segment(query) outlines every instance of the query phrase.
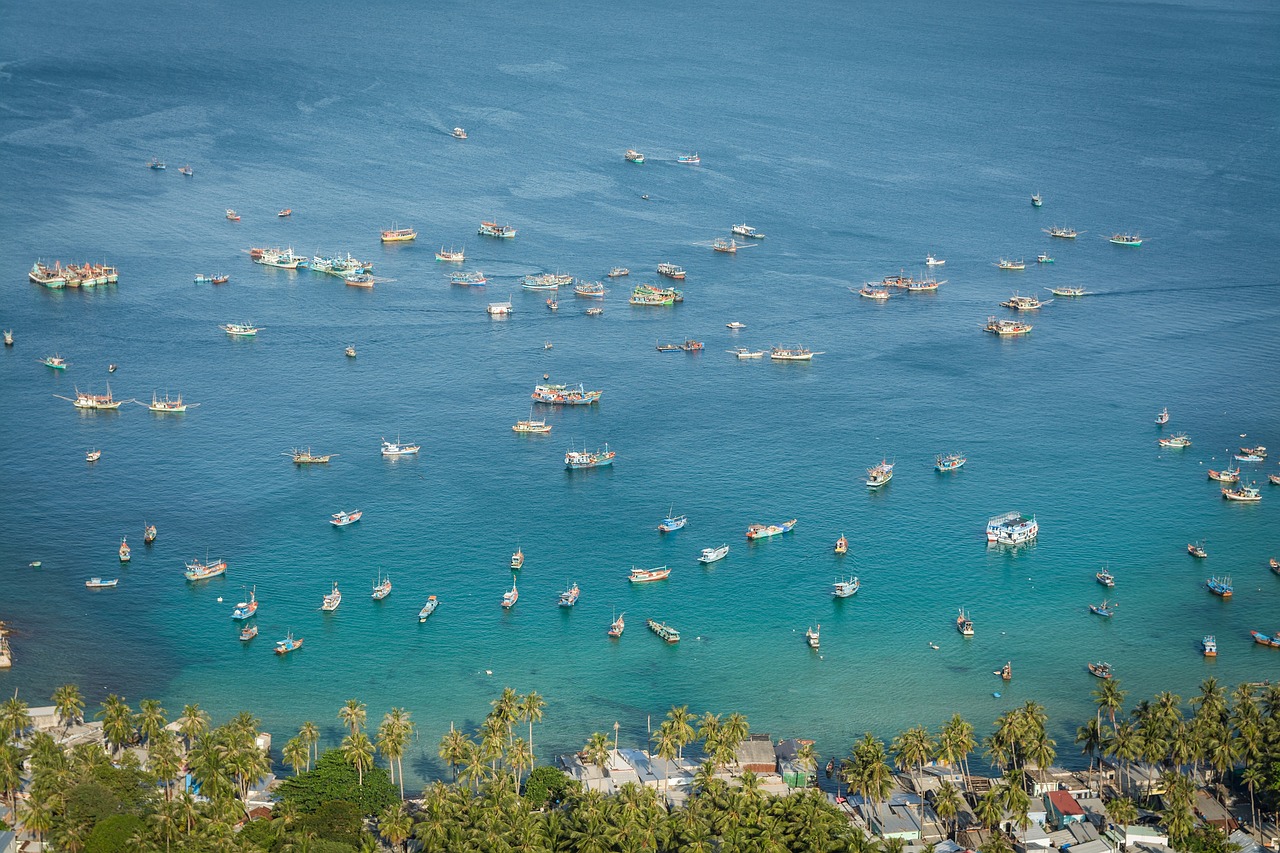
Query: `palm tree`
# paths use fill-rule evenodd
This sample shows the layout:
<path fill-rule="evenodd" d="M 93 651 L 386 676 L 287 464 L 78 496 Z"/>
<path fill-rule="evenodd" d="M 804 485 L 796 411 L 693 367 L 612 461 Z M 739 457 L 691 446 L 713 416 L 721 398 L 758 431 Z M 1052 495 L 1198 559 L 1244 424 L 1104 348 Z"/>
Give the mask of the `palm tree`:
<path fill-rule="evenodd" d="M 1117 730 L 1117 716 L 1123 709 L 1126 692 L 1120 689 L 1120 680 L 1115 678 L 1102 681 L 1100 686 L 1092 692 L 1098 709 L 1097 713 L 1100 721 L 1103 711 L 1107 714 L 1113 728 L 1113 732 Z"/>
<path fill-rule="evenodd" d="M 310 757 L 314 752 L 315 760 L 318 760 L 318 750 L 319 730 L 315 723 L 310 721 L 306 721 L 301 725 L 298 737 L 301 741 L 308 749 L 307 769 L 311 769 L 312 758 Z"/>
<path fill-rule="evenodd" d="M 1251 764 L 1245 767 L 1240 776 L 1240 781 L 1246 785 L 1250 794 L 1251 818 L 1251 824 L 1256 830 L 1258 825 L 1255 797 L 1255 786 L 1261 783 L 1265 785 L 1267 777 L 1263 770 L 1259 767 Z"/>
<path fill-rule="evenodd" d="M 1107 801 L 1105 808 L 1109 819 L 1114 823 L 1122 827 L 1135 823 L 1138 817 L 1138 811 L 1134 802 L 1126 797 L 1119 797 Z"/>
<path fill-rule="evenodd" d="M 670 722 L 677 747 L 677 758 L 683 759 L 682 751 L 684 746 L 696 739 L 696 733 L 692 723 L 695 717 L 690 713 L 687 705 L 682 706 L 673 706 L 667 715 L 666 720 Z"/>
<path fill-rule="evenodd" d="M 721 739 L 735 746 L 740 743 L 749 739 L 750 733 L 747 718 L 743 714 L 735 712 L 727 716 L 721 728 Z"/>
<path fill-rule="evenodd" d="M 85 703 L 78 686 L 73 683 L 69 683 L 56 689 L 51 696 L 58 718 L 68 730 L 73 725 L 82 721 L 85 708 Z"/>
<path fill-rule="evenodd" d="M 350 728 L 352 736 L 356 734 L 360 728 L 364 726 L 367 718 L 366 706 L 354 698 L 348 700 L 338 714 L 339 719 Z"/>
<path fill-rule="evenodd" d="M 697 738 L 703 741 L 703 751 L 708 756 L 714 757 L 720 753 L 722 740 L 720 716 L 707 711 L 697 722 Z"/>
<path fill-rule="evenodd" d="M 611 743 L 607 735 L 601 732 L 596 732 L 591 735 L 583 749 L 588 762 L 597 766 L 604 770 L 608 762 Z"/>
<path fill-rule="evenodd" d="M 118 754 L 121 747 L 132 739 L 134 728 L 134 717 L 130 708 L 122 699 L 114 694 L 110 694 L 103 702 L 100 710 L 96 716 L 103 720 L 103 732 L 108 742 L 112 746 L 113 754 Z"/>
<path fill-rule="evenodd" d="M 1076 744 L 1082 744 L 1082 754 L 1088 755 L 1090 760 L 1089 770 L 1092 774 L 1095 755 L 1099 754 L 1102 748 L 1104 737 L 1099 720 L 1095 715 L 1095 719 L 1078 728 L 1075 740 Z"/>
<path fill-rule="evenodd" d="M 796 763 L 807 773 L 816 773 L 816 769 L 818 761 L 818 757 L 816 749 L 813 743 L 803 743 L 796 752 Z"/>
<path fill-rule="evenodd" d="M 979 799 L 974 811 L 975 817 L 985 826 L 992 829 L 997 828 L 1004 814 L 1004 809 L 1001 801 L 1002 793 L 999 786 L 993 786 Z"/>
<path fill-rule="evenodd" d="M 958 817 L 962 804 L 960 792 L 949 780 L 943 780 L 934 794 L 933 807 L 935 812 L 942 820 L 952 822 L 952 827 L 948 837 L 953 837 L 958 830 Z"/>
<path fill-rule="evenodd" d="M 0 792 L 8 801 L 11 808 L 15 805 L 16 793 L 21 790 L 23 771 L 23 756 L 21 751 L 15 747 L 7 743 L 0 742 Z"/>
<path fill-rule="evenodd" d="M 164 786 L 166 802 L 172 799 L 172 785 L 182 767 L 178 752 L 177 739 L 173 732 L 162 728 L 148 746 L 148 767 Z"/>
<path fill-rule="evenodd" d="M 455 728 L 451 721 L 450 730 L 442 738 L 438 750 L 438 757 L 449 765 L 453 772 L 453 778 L 456 783 L 458 776 L 457 768 L 465 762 L 470 752 L 474 751 L 474 745 L 468 736 L 461 731 Z"/>
<path fill-rule="evenodd" d="M 535 691 L 531 691 L 519 701 L 520 717 L 528 723 L 529 731 L 528 743 L 530 754 L 536 763 L 536 755 L 534 751 L 533 724 L 541 721 L 543 717 L 543 709 L 546 705 L 544 698 Z M 531 762 L 530 767 L 534 766 Z"/>
<path fill-rule="evenodd" d="M 145 699 L 140 701 L 140 708 L 137 720 L 140 731 L 148 746 L 166 724 L 165 712 L 158 701 L 153 699 Z"/>
<path fill-rule="evenodd" d="M 484 754 L 469 738 L 466 742 L 466 747 L 462 762 L 463 768 L 459 778 L 472 789 L 478 790 L 479 786 L 492 774 Z"/>
<path fill-rule="evenodd" d="M 25 800 L 19 801 L 15 815 L 19 824 L 27 831 L 33 833 L 37 836 L 37 841 L 43 842 L 44 835 L 54 828 L 56 818 L 52 803 L 43 798 L 33 796 Z"/>
<path fill-rule="evenodd" d="M 977 746 L 973 726 L 956 713 L 941 729 L 938 741 L 937 758 L 950 766 L 957 766 L 962 770 L 964 785 L 967 790 L 969 782 L 969 773 L 968 756 Z"/>
<path fill-rule="evenodd" d="M 363 785 L 363 772 L 373 766 L 374 746 L 365 733 L 356 731 L 344 738 L 340 748 L 343 758 L 357 769 L 359 786 Z"/>
<path fill-rule="evenodd" d="M 403 845 L 412 833 L 413 821 L 405 805 L 404 800 L 387 807 L 381 812 L 378 818 L 378 832 L 393 845 Z"/>
<path fill-rule="evenodd" d="M 309 762 L 310 753 L 308 748 L 299 737 L 293 737 L 283 746 L 282 753 L 283 760 L 292 768 L 295 775 L 299 774 Z"/>
<path fill-rule="evenodd" d="M 16 689 L 14 696 L 0 704 L 0 742 L 7 742 L 27 729 L 32 724 L 27 703 L 19 699 Z"/>
<path fill-rule="evenodd" d="M 507 750 L 507 763 L 513 771 L 513 781 L 518 791 L 523 770 L 530 768 L 533 763 L 533 756 L 530 748 L 523 738 L 516 738 Z"/>
<path fill-rule="evenodd" d="M 209 730 L 210 715 L 201 709 L 199 704 L 188 704 L 184 706 L 183 712 L 178 721 L 180 734 L 184 737 L 188 749 L 198 737 Z"/>
<path fill-rule="evenodd" d="M 400 781 L 401 799 L 404 797 L 402 766 L 401 762 L 407 741 L 415 726 L 409 719 L 410 713 L 400 708 L 394 708 L 384 718 L 379 728 L 377 739 L 377 747 L 388 759 L 392 781 L 395 782 L 397 765 L 401 766 Z"/>
<path fill-rule="evenodd" d="M 917 772 L 929 759 L 937 747 L 927 728 L 918 725 L 901 733 L 891 744 L 890 749 L 895 755 L 895 766 L 900 770 L 908 770 L 918 793 L 920 786 L 916 776 Z"/>
<path fill-rule="evenodd" d="M 513 725 L 520 719 L 522 698 L 512 687 L 504 687 L 501 696 L 490 703 L 493 708 L 491 713 L 502 725 L 506 732 L 508 745 L 511 741 Z"/>
<path fill-rule="evenodd" d="M 679 742 L 673 725 L 669 719 L 660 724 L 656 734 L 656 753 L 663 761 L 663 787 L 665 792 L 668 779 L 668 768 L 671 761 L 677 757 L 679 750 Z"/>

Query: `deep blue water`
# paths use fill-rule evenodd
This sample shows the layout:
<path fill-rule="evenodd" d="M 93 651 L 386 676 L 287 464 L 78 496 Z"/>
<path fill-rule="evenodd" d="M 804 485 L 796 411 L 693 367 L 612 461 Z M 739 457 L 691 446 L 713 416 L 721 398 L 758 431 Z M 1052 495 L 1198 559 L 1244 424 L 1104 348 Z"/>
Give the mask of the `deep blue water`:
<path fill-rule="evenodd" d="M 0 321 L 18 340 L 0 355 L 0 617 L 13 628 L 16 665 L 0 682 L 36 705 L 69 679 L 89 693 L 201 703 L 220 719 L 248 707 L 281 739 L 308 717 L 337 730 L 336 708 L 357 695 L 375 720 L 393 704 L 410 708 L 422 731 L 418 776 L 436 774 L 435 743 L 451 722 L 473 725 L 504 685 L 544 693 L 550 705 L 534 737 L 540 754 L 573 748 L 617 721 L 632 742 L 673 703 L 748 715 L 754 728 L 840 751 L 867 728 L 884 735 L 961 712 L 980 725 L 1029 698 L 1047 705 L 1065 758 L 1094 686 L 1084 663 L 1106 658 L 1136 699 L 1166 688 L 1187 695 L 1209 674 L 1227 683 L 1280 677 L 1280 654 L 1251 644 L 1248 630 L 1280 631 L 1280 580 L 1265 565 L 1280 549 L 1280 494 L 1259 466 L 1260 505 L 1227 504 L 1203 472 L 1241 444 L 1280 445 L 1280 285 L 1276 271 L 1280 10 L 1249 3 L 852 4 L 661 3 L 639 6 L 452 3 L 406 12 L 403 4 L 174 7 L 153 3 L 6 5 L 0 12 L 0 226 L 6 236 Z M 380 283 L 367 293 L 325 276 L 253 266 L 242 251 L 259 244 L 372 258 Z M 524 272 L 561 271 L 596 280 L 615 264 L 631 267 L 594 319 L 568 294 L 555 315 L 517 285 Z M 1027 339 L 997 340 L 980 329 L 1002 298 L 1077 283 L 1097 295 L 1047 305 Z M 54 395 L 106 386 L 122 398 L 177 391 L 201 406 L 180 417 L 80 413 Z M 599 407 L 546 411 L 551 437 L 513 435 L 541 376 L 605 390 Z M 24 280 L 32 260 L 106 260 L 121 268 L 120 285 L 94 291 L 47 291 Z M 847 287 L 920 266 L 929 251 L 947 259 L 941 292 L 868 304 Z M 686 266 L 685 303 L 668 309 L 630 308 L 625 295 L 663 260 Z M 1013 554 L 984 547 L 985 519 L 1013 508 L 1038 515 L 1041 541 Z M 433 250 L 462 244 L 488 289 L 449 288 Z M 794 343 L 823 352 L 809 365 L 737 361 L 725 349 Z M 242 645 L 228 614 L 246 585 L 257 585 L 262 636 Z M 565 473 L 565 449 L 606 443 L 619 454 L 613 470 Z M 708 242 L 744 220 L 769 236 L 735 257 L 712 253 Z M 182 562 L 209 553 L 231 563 L 224 580 L 187 585 Z M 1162 453 L 1152 418 L 1165 405 L 1194 446 Z M 1115 619 L 1103 623 L 1085 608 L 1107 595 L 1092 577 L 1104 563 L 1117 575 Z M 528 555 L 514 611 L 498 607 L 516 545 Z M 397 434 L 424 444 L 420 459 L 383 461 L 377 442 Z M 301 445 L 340 455 L 326 468 L 296 469 L 280 452 Z M 750 546 L 746 525 L 795 518 L 795 533 Z M 869 495 L 862 471 L 883 457 L 898 463 L 893 483 Z M 668 563 L 670 581 L 631 589 L 628 568 Z M 992 263 L 1049 250 L 1057 262 L 1010 274 Z M 643 629 L 648 615 L 671 622 L 685 639 L 669 648 Z M 934 454 L 959 449 L 971 462 L 948 477 L 931 470 Z M 1234 576 L 1235 599 L 1221 602 L 1202 587 L 1209 573 Z M 265 327 L 256 340 L 230 340 L 217 325 L 247 319 Z M 832 602 L 828 585 L 842 573 L 862 578 L 857 597 Z M 704 339 L 700 355 L 656 353 L 655 340 Z M 489 217 L 520 229 L 511 242 L 474 236 Z M 379 229 L 414 225 L 416 244 L 380 246 Z M 330 512 L 361 507 L 365 520 L 342 531 L 325 524 Z M 971 610 L 978 636 L 965 642 L 951 626 L 958 606 Z M 653 529 L 672 505 L 692 521 L 666 537 Z M 729 542 L 732 553 L 710 569 L 694 562 L 700 549 Z M 1112 246 L 1104 237 L 1127 229 L 1149 238 L 1139 250 Z M 290 629 L 307 643 L 283 660 L 270 646 Z M 557 592 L 576 580 L 583 596 L 572 612 L 555 607 Z M 346 593 L 336 615 L 317 612 L 332 580 Z M 1087 231 L 1076 241 L 1051 240 L 1040 230 L 1056 223 Z M 511 294 L 516 315 L 494 322 L 483 307 Z M 381 604 L 366 597 L 380 571 L 396 586 Z M 123 534 L 135 542 L 133 563 L 119 569 L 114 550 Z M 84 578 L 120 575 L 119 589 L 91 593 Z M 73 365 L 62 375 L 36 363 L 56 350 Z M 443 602 L 425 626 L 414 617 L 429 593 Z M 804 628 L 822 623 L 821 654 L 804 647 Z M 620 642 L 603 635 L 617 610 L 628 616 Z M 194 274 L 231 273 L 226 286 L 192 285 Z M 1206 633 L 1220 642 L 1216 662 L 1197 654 Z M 989 674 L 1009 659 L 1016 677 L 1004 686 Z M 154 547 L 140 545 L 144 519 L 160 527 Z M 1207 541 L 1207 562 L 1185 555 L 1192 539 Z M 648 155 L 643 167 L 622 161 L 629 146 Z M 843 532 L 851 554 L 831 554 Z"/>

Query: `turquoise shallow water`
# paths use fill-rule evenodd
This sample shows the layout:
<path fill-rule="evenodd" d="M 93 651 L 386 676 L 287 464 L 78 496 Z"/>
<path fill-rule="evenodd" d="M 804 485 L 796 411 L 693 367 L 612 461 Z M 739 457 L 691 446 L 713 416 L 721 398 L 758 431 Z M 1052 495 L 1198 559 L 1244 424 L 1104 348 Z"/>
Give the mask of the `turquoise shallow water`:
<path fill-rule="evenodd" d="M 376 719 L 393 704 L 409 707 L 423 732 L 411 773 L 435 774 L 434 745 L 451 721 L 473 725 L 504 685 L 548 697 L 538 753 L 568 749 L 617 721 L 632 742 L 673 703 L 747 715 L 758 730 L 816 737 L 823 752 L 960 711 L 980 725 L 1029 698 L 1048 706 L 1064 756 L 1094 686 L 1085 661 L 1107 658 L 1136 698 L 1167 688 L 1187 695 L 1207 674 L 1229 683 L 1280 677 L 1280 655 L 1249 643 L 1248 630 L 1280 631 L 1280 581 L 1265 565 L 1280 549 L 1280 487 L 1255 506 L 1228 505 L 1203 473 L 1241 443 L 1280 445 L 1280 289 L 1274 264 L 1280 13 L 1237 3 L 1116 6 L 1074 1 L 1035 11 L 990 2 L 954 9 L 874 3 L 829 9 L 658 4 L 640 14 L 575 3 L 556 11 L 448 5 L 430 18 L 300 4 L 289 41 L 268 39 L 237 3 L 174 20 L 152 4 L 4 10 L 1 225 L 9 238 L 0 321 L 19 341 L 0 355 L 0 473 L 10 502 L 0 526 L 0 616 L 14 627 L 17 664 L 0 682 L 35 703 L 69 679 L 90 694 L 200 702 L 221 718 L 248 706 L 281 738 L 307 717 L 337 729 L 336 708 L 358 695 Z M 330 278 L 252 266 L 242 249 L 272 244 L 371 258 L 383 283 L 364 293 Z M 615 264 L 632 268 L 594 319 L 569 295 L 554 316 L 517 279 L 544 269 L 597 278 Z M 1077 283 L 1098 295 L 1048 305 L 1025 340 L 997 340 L 979 330 L 1002 298 Z M 177 391 L 201 405 L 182 417 L 158 418 L 133 405 L 117 414 L 82 415 L 52 395 L 106 385 L 122 397 Z M 32 259 L 107 259 L 122 269 L 118 288 L 50 293 L 24 280 Z M 606 390 L 599 407 L 547 411 L 550 438 L 511 433 L 542 375 Z M 919 265 L 929 251 L 947 259 L 941 292 L 867 304 L 846 288 Z M 624 295 L 662 260 L 685 265 L 687 302 L 670 310 L 629 308 Z M 985 548 L 985 519 L 1013 508 L 1038 515 L 1041 541 L 1014 553 Z M 800 342 L 823 353 L 809 365 L 736 361 L 725 349 Z M 450 289 L 432 251 L 463 243 L 487 290 Z M 228 612 L 250 583 L 258 587 L 262 637 L 242 646 Z M 565 473 L 565 448 L 608 444 L 619 453 L 613 470 Z M 207 552 L 231 563 L 227 578 L 194 587 L 181 579 L 182 562 Z M 729 258 L 706 245 L 744 219 L 769 237 Z M 1194 447 L 1162 453 L 1152 418 L 1165 405 Z M 1088 615 L 1103 563 L 1117 575 L 1113 621 Z M 516 545 L 528 555 L 515 610 L 498 607 Z M 297 469 L 279 453 L 300 444 L 340 455 L 326 468 Z M 420 459 L 383 461 L 377 441 L 398 434 L 424 443 Z M 795 518 L 793 534 L 750 546 L 746 525 Z M 892 484 L 869 495 L 862 471 L 884 456 L 898 463 Z M 1056 263 L 1006 274 L 993 261 L 1048 250 Z M 629 567 L 670 564 L 670 581 L 632 589 Z M 521 229 L 515 241 L 480 241 L 475 226 L 489 217 Z M 380 246 L 376 232 L 397 222 L 420 230 L 415 245 Z M 647 615 L 673 623 L 685 639 L 668 648 L 643 629 Z M 244 319 L 266 327 L 256 341 L 229 340 L 216 326 Z M 1211 572 L 1235 577 L 1235 600 L 1220 602 L 1201 586 Z M 58 50 L 93 35 L 128 60 Z M 832 602 L 828 585 L 843 572 L 863 580 L 856 598 Z M 705 340 L 701 355 L 657 354 L 655 340 Z M 301 653 L 279 660 L 269 648 L 288 629 L 307 640 Z M 663 537 L 653 529 L 671 506 L 691 516 L 688 528 Z M 936 475 L 935 453 L 967 451 L 962 472 Z M 958 606 L 972 611 L 978 636 L 964 642 L 951 626 Z M 322 617 L 319 599 L 336 579 L 346 595 L 338 613 Z M 482 307 L 511 293 L 517 314 L 492 322 Z M 572 612 L 555 607 L 557 592 L 576 580 L 583 596 Z M 1150 238 L 1136 251 L 1102 239 L 1129 228 Z M 117 571 L 115 547 L 123 534 L 137 540 L 132 564 Z M 82 580 L 103 573 L 122 577 L 118 590 L 92 593 Z M 359 525 L 330 530 L 329 513 L 363 507 Z M 704 570 L 697 552 L 724 541 L 730 557 Z M 379 571 L 396 585 L 381 604 L 366 597 Z M 35 361 L 57 349 L 73 366 L 57 375 Z M 1044 236 L 1053 223 L 1088 231 L 1073 243 Z M 230 272 L 223 288 L 190 284 L 195 273 Z M 428 593 L 443 603 L 426 626 L 414 617 Z M 822 623 L 821 655 L 804 647 L 804 628 Z M 603 635 L 616 610 L 628 615 L 620 642 Z M 1197 654 L 1204 633 L 1218 635 L 1216 662 Z M 1204 538 L 1211 557 L 1196 563 L 1183 548 Z M 140 546 L 144 519 L 161 529 L 154 547 Z M 1009 659 L 1016 678 L 1003 686 L 990 673 Z M 330 33 L 344 34 L 344 51 L 316 47 Z M 676 166 L 675 155 L 695 149 L 702 166 Z M 622 162 L 628 146 L 647 153 L 643 167 Z M 852 544 L 843 560 L 830 551 L 842 532 Z"/>

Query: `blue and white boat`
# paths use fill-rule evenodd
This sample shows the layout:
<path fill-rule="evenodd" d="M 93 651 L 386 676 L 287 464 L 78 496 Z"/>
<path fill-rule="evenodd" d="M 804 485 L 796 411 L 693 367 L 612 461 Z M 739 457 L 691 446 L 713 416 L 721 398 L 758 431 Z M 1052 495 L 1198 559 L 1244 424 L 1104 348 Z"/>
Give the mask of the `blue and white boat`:
<path fill-rule="evenodd" d="M 1112 617 L 1114 612 L 1113 605 L 1109 605 L 1109 601 L 1105 600 L 1100 604 L 1089 604 L 1089 610 L 1095 614 L 1107 618 Z"/>
<path fill-rule="evenodd" d="M 838 580 L 833 584 L 832 595 L 838 598 L 847 598 L 857 593 L 860 588 L 860 583 L 858 577 L 854 576 L 847 580 Z"/>
<path fill-rule="evenodd" d="M 564 591 L 560 594 L 558 603 L 560 607 L 573 607 L 579 597 L 580 591 L 578 586 L 575 582 L 570 589 Z"/>
<path fill-rule="evenodd" d="M 93 577 L 85 582 L 86 587 L 91 589 L 106 588 L 114 588 L 118 583 L 118 578 L 109 579 L 105 579 L 97 577 Z"/>
<path fill-rule="evenodd" d="M 669 509 L 669 515 L 659 524 L 657 529 L 661 532 L 673 532 L 682 528 L 687 525 L 687 516 L 684 515 L 674 516 Z"/>
<path fill-rule="evenodd" d="M 704 548 L 698 558 L 699 563 L 708 564 L 719 561 L 725 557 L 729 551 L 729 546 L 725 544 L 717 548 Z"/>
<path fill-rule="evenodd" d="M 988 543 L 1013 544 L 1022 544 L 1034 540 L 1038 534 L 1038 524 L 1033 515 L 1029 518 L 1024 516 L 1019 512 L 1015 511 L 991 518 L 988 523 L 986 533 Z"/>
<path fill-rule="evenodd" d="M 935 467 L 938 472 L 947 472 L 957 470 L 965 465 L 968 458 L 961 454 L 954 453 L 944 456 L 940 454 L 935 458 Z"/>
<path fill-rule="evenodd" d="M 438 598 L 434 595 L 430 595 L 418 615 L 418 619 L 420 623 L 424 623 L 432 614 L 438 605 Z"/>
<path fill-rule="evenodd" d="M 258 603 L 256 600 L 256 586 L 250 590 L 250 595 L 247 601 L 238 603 L 231 614 L 231 619 L 236 620 L 245 620 L 255 615 L 258 608 Z"/>
<path fill-rule="evenodd" d="M 1206 581 L 1207 588 L 1214 594 L 1224 598 L 1230 598 L 1233 594 L 1233 588 L 1231 578 L 1214 576 L 1210 578 Z"/>

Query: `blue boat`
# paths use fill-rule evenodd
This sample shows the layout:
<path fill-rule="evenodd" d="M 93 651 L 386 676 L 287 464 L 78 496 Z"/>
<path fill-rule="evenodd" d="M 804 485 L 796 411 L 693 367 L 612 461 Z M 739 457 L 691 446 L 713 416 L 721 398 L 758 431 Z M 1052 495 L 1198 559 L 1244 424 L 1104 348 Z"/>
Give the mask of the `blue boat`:
<path fill-rule="evenodd" d="M 659 524 L 657 529 L 661 532 L 673 532 L 682 528 L 687 524 L 687 515 L 674 516 L 669 509 L 669 515 Z"/>
<path fill-rule="evenodd" d="M 240 621 L 248 619 L 256 614 L 258 607 L 258 603 L 256 600 L 256 585 L 250 592 L 248 601 L 238 603 L 231 614 L 231 619 Z"/>
<path fill-rule="evenodd" d="M 1089 610 L 1095 614 L 1104 617 L 1109 618 L 1113 616 L 1113 607 L 1108 605 L 1108 601 L 1104 600 L 1101 604 L 1089 604 Z"/>
<path fill-rule="evenodd" d="M 1206 585 L 1210 591 L 1219 596 L 1224 598 L 1228 598 L 1232 597 L 1233 591 L 1232 583 L 1230 577 L 1219 577 L 1215 576 L 1210 578 L 1206 581 Z"/>

